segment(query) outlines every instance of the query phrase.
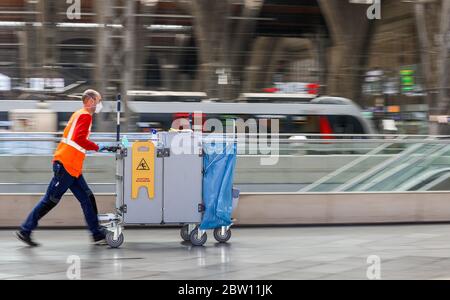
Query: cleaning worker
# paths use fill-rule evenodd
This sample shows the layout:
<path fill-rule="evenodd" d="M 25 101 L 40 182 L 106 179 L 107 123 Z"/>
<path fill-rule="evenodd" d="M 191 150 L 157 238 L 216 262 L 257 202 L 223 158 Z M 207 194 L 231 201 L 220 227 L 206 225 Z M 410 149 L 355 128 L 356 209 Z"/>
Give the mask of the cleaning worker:
<path fill-rule="evenodd" d="M 87 151 L 97 151 L 110 150 L 111 147 L 104 145 L 99 145 L 89 140 L 90 131 L 94 113 L 99 113 L 102 109 L 102 97 L 97 91 L 90 89 L 84 92 L 82 96 L 83 108 L 73 113 L 63 133 L 63 137 L 54 154 L 53 161 L 53 171 L 54 175 L 47 189 L 46 193 L 40 201 L 31 212 L 16 234 L 18 239 L 32 247 L 39 246 L 31 237 L 33 231 L 37 228 L 39 220 L 43 217 L 57 205 L 67 190 L 70 189 L 73 194 L 80 203 L 87 224 L 95 244 L 106 244 L 105 239 L 106 230 L 99 225 L 94 195 L 88 186 L 82 174 L 82 169 L 85 156 Z"/>

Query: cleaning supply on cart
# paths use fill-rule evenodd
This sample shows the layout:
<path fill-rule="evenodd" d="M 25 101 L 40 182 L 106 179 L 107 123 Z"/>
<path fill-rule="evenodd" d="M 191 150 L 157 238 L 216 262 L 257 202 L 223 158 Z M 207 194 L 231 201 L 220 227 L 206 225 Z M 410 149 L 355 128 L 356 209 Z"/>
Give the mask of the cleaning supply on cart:
<path fill-rule="evenodd" d="M 236 145 L 233 141 L 226 143 L 205 143 L 203 146 L 203 199 L 205 210 L 202 221 L 199 228 L 203 230 L 210 229 L 214 229 L 223 226 L 229 226 L 233 223 L 231 219 L 233 207 L 233 181 L 236 162 Z"/>
<path fill-rule="evenodd" d="M 124 148 L 128 148 L 129 146 L 129 142 L 126 135 L 122 137 L 121 143 Z"/>
<path fill-rule="evenodd" d="M 158 136 L 157 131 L 156 129 L 151 129 L 151 136 L 150 140 L 156 145 L 158 144 L 159 140 Z"/>

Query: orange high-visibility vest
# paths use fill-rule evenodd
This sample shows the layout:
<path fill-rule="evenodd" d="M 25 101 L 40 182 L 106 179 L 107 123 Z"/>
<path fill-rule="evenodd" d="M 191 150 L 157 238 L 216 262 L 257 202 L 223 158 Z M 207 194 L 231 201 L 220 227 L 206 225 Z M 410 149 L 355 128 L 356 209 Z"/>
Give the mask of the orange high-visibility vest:
<path fill-rule="evenodd" d="M 84 114 L 90 114 L 83 108 L 73 113 L 63 133 L 63 137 L 56 150 L 54 156 L 53 161 L 57 161 L 61 162 L 64 167 L 69 174 L 74 177 L 78 177 L 81 175 L 83 164 L 85 157 L 86 153 L 86 149 L 77 144 L 73 139 L 74 133 L 79 117 Z M 92 124 L 89 128 L 89 135 L 90 131 Z"/>

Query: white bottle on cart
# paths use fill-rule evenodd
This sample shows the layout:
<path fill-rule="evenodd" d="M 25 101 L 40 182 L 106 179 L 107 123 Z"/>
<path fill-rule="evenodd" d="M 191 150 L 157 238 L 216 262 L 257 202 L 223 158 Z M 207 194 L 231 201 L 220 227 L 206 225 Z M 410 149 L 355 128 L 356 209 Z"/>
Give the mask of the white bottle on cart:
<path fill-rule="evenodd" d="M 158 147 L 160 143 L 159 142 L 159 137 L 158 133 L 156 129 L 151 129 L 151 136 L 150 140 L 154 143 L 155 147 Z"/>

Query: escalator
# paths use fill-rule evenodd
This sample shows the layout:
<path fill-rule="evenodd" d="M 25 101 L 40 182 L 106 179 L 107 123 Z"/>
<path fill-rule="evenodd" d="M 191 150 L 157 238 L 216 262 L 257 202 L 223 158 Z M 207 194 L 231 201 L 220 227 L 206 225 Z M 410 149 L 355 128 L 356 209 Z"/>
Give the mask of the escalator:
<path fill-rule="evenodd" d="M 388 151 L 395 145 L 391 143 L 379 144 L 373 150 L 344 166 L 302 189 L 302 192 L 369 192 L 402 191 L 433 190 L 437 188 L 448 190 L 450 187 L 450 145 L 431 141 L 425 141 L 422 143 L 413 143 L 395 144 L 397 152 Z"/>

